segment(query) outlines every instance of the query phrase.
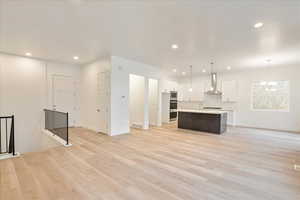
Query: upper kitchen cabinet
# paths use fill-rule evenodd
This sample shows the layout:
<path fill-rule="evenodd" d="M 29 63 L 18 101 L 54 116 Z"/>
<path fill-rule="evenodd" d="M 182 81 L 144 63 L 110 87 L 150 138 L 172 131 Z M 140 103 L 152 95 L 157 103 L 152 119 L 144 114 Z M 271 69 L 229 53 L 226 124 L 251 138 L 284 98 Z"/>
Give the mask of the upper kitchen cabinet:
<path fill-rule="evenodd" d="M 204 92 L 206 92 L 210 90 L 211 88 L 211 81 L 207 81 L 209 80 L 205 81 L 204 82 Z"/>
<path fill-rule="evenodd" d="M 178 92 L 178 100 L 181 101 L 191 101 L 191 94 L 192 94 L 189 90 L 188 84 L 184 83 L 180 84 L 180 86 Z"/>
<path fill-rule="evenodd" d="M 204 99 L 204 87 L 203 83 L 194 83 L 193 86 L 192 91 L 190 91 L 190 84 L 188 83 L 181 83 L 178 92 L 178 100 L 181 101 L 203 101 Z"/>
<path fill-rule="evenodd" d="M 178 89 L 178 101 L 184 101 L 184 96 L 183 92 L 184 88 L 183 90 L 183 85 L 181 84 L 179 84 Z"/>
<path fill-rule="evenodd" d="M 204 84 L 202 83 L 198 83 L 193 85 L 193 89 L 191 93 L 190 91 L 191 95 L 191 101 L 203 101 L 204 99 Z"/>
<path fill-rule="evenodd" d="M 237 82 L 235 80 L 231 80 L 229 81 L 222 81 L 222 101 L 225 102 L 236 102 L 238 97 L 237 96 Z"/>
<path fill-rule="evenodd" d="M 162 80 L 161 83 L 162 92 L 178 91 L 178 83 L 174 81 L 164 80 Z"/>

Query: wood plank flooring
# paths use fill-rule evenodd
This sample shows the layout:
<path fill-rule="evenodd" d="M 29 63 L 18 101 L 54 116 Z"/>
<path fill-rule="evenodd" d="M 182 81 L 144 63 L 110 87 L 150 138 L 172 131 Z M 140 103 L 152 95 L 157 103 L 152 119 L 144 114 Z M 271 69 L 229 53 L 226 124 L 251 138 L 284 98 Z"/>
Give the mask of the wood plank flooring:
<path fill-rule="evenodd" d="M 294 170 L 294 164 L 300 164 L 300 135 L 296 134 L 240 128 L 231 128 L 224 135 L 217 135 L 179 130 L 173 124 L 160 127 L 154 127 L 147 131 L 133 129 L 131 134 L 114 137 L 110 137 L 81 128 L 71 129 L 71 139 L 72 147 L 57 147 L 41 152 L 28 153 L 17 158 L 0 161 L 0 200 L 35 200 L 39 199 L 46 200 L 91 200 L 149 200 L 237 200 L 300 200 L 300 171 Z"/>

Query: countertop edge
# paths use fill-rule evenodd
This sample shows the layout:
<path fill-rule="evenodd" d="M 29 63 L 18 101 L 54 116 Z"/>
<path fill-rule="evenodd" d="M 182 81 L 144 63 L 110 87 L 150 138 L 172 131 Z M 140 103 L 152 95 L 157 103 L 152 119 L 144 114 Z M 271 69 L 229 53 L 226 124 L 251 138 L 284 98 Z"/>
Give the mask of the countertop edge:
<path fill-rule="evenodd" d="M 215 114 L 219 115 L 224 114 L 230 112 L 228 111 L 212 111 L 198 110 L 178 110 L 178 112 L 194 113 L 198 113 L 209 114 Z"/>

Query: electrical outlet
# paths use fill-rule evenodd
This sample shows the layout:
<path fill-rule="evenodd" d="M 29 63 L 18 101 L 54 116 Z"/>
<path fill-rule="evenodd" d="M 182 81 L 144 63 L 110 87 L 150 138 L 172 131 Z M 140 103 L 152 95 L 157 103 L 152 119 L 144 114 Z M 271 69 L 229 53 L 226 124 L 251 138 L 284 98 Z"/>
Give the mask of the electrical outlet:
<path fill-rule="evenodd" d="M 300 165 L 295 164 L 294 167 L 294 168 L 296 171 L 300 171 Z"/>

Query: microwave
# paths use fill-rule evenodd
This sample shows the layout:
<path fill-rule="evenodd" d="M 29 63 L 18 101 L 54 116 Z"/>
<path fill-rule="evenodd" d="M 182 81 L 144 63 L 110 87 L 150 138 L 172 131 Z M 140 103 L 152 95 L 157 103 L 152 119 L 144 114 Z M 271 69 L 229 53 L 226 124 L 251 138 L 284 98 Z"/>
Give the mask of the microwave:
<path fill-rule="evenodd" d="M 173 99 L 177 99 L 177 92 L 171 92 L 170 94 L 172 95 L 170 96 L 172 100 Z"/>

